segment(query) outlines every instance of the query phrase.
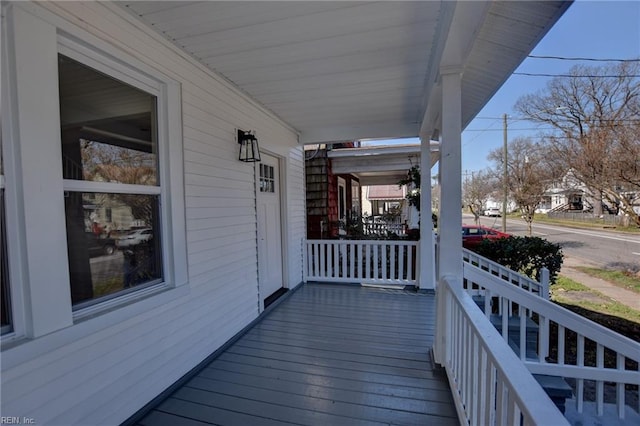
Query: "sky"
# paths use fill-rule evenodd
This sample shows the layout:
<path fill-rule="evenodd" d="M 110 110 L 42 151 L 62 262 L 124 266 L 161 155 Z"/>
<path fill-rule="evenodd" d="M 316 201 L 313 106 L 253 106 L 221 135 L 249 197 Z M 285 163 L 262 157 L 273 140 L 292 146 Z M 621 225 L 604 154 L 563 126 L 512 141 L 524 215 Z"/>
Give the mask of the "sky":
<path fill-rule="evenodd" d="M 640 1 L 596 1 L 578 0 L 572 4 L 564 14 L 530 54 L 540 56 L 578 57 L 602 59 L 640 59 Z M 519 97 L 539 91 L 545 88 L 551 77 L 540 77 L 512 75 L 463 132 L 462 139 L 462 170 L 468 172 L 482 170 L 492 165 L 486 158 L 490 151 L 503 146 L 503 115 L 507 114 L 508 141 L 518 136 L 533 136 L 537 134 L 534 123 L 518 120 L 518 114 L 512 109 Z M 579 64 L 597 66 L 611 63 L 527 58 L 515 72 L 532 73 L 559 74 L 567 73 L 571 67 Z"/>
<path fill-rule="evenodd" d="M 600 59 L 640 59 L 640 0 L 622 1 L 601 1 L 577 0 L 568 9 L 553 27 L 529 55 L 572 58 L 576 57 Z M 489 152 L 503 146 L 503 115 L 507 114 L 508 141 L 521 135 L 534 137 L 538 134 L 533 123 L 517 120 L 518 114 L 512 109 L 516 102 L 523 95 L 535 93 L 545 88 L 551 77 L 541 77 L 512 75 L 496 93 L 462 133 L 462 168 L 463 174 L 488 168 L 493 166 L 487 159 Z M 590 62 L 528 58 L 514 71 L 524 73 L 565 74 L 574 66 L 579 64 L 595 66 L 609 64 L 604 62 Z M 418 142 L 417 138 L 405 139 L 403 143 Z"/>

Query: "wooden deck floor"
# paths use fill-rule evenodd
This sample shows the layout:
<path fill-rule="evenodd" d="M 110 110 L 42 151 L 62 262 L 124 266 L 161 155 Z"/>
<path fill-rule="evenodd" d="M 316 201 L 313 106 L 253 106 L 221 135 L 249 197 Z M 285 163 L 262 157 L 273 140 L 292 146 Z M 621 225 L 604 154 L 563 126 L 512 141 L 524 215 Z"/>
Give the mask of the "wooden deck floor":
<path fill-rule="evenodd" d="M 435 324 L 435 296 L 399 290 L 389 290 L 347 286 L 307 284 L 280 304 L 266 317 L 198 374 L 152 410 L 137 424 L 147 426 L 216 424 L 221 425 L 265 425 L 288 424 L 311 425 L 357 425 L 394 424 L 417 425 L 454 425 L 458 423 L 446 377 L 440 371 L 434 371 L 430 353 Z"/>

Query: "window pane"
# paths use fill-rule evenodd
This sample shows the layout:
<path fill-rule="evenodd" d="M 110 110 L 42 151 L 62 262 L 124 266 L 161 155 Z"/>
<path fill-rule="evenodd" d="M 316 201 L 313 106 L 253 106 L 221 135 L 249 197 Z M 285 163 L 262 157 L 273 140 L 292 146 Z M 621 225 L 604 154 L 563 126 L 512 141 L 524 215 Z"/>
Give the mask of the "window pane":
<path fill-rule="evenodd" d="M 271 166 L 260 164 L 260 192 L 266 192 L 275 193 L 275 177 L 274 173 L 275 167 Z"/>
<path fill-rule="evenodd" d="M 65 192 L 65 202 L 68 250 L 72 300 L 75 309 L 80 308 L 141 286 L 160 282 L 162 278 L 162 259 L 160 246 L 159 197 L 150 195 L 103 193 Z"/>
<path fill-rule="evenodd" d="M 0 269 L 1 301 L 0 312 L 1 324 L 0 329 L 2 334 L 12 331 L 11 320 L 11 309 L 9 293 L 8 264 L 7 254 L 6 233 L 4 189 L 0 189 Z"/>
<path fill-rule="evenodd" d="M 58 58 L 59 74 L 60 108 L 63 161 L 63 178 L 68 179 L 146 185 L 158 185 L 156 113 L 156 97 L 101 73 L 60 54 Z"/>

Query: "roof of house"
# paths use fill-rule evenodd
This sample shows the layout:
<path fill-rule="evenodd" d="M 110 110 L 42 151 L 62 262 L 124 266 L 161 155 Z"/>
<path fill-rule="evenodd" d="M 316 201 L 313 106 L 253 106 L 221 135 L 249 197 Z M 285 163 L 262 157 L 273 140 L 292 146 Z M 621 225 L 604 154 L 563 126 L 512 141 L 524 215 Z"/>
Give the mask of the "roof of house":
<path fill-rule="evenodd" d="M 405 195 L 403 189 L 397 185 L 379 185 L 369 186 L 368 189 L 367 199 L 371 201 L 374 200 L 386 201 L 393 200 L 398 200 L 403 199 Z"/>

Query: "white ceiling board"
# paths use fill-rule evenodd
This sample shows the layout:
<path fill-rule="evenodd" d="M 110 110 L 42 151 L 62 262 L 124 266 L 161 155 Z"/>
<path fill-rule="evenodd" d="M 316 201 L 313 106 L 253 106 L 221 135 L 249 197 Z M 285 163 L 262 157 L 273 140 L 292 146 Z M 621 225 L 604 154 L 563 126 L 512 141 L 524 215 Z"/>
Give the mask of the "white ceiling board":
<path fill-rule="evenodd" d="M 443 58 L 456 58 L 463 71 L 463 126 L 469 122 L 568 7 L 568 3 L 559 1 L 515 2 L 384 1 L 380 2 L 268 1 L 191 2 L 133 1 L 118 3 L 188 54 L 224 77 L 298 131 L 302 142 L 309 143 L 341 141 L 353 139 L 416 136 L 424 118 L 430 123 L 422 128 L 432 130 L 438 126 L 442 101 L 437 79 Z"/>

